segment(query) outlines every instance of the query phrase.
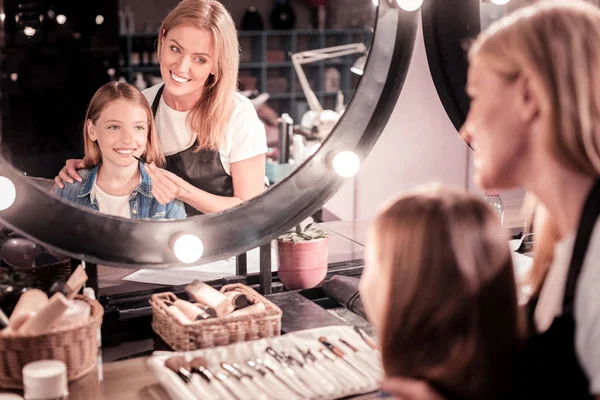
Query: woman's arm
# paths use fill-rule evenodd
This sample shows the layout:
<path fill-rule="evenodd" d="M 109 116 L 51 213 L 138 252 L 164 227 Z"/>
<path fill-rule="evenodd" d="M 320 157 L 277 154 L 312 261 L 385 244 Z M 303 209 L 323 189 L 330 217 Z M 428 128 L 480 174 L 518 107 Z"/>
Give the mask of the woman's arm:
<path fill-rule="evenodd" d="M 177 198 L 204 213 L 212 213 L 222 211 L 240 204 L 262 193 L 264 189 L 265 163 L 265 153 L 251 158 L 236 162 L 230 165 L 234 191 L 233 197 L 229 197 L 214 195 L 195 187 L 172 173 L 159 169 L 154 164 L 146 169 L 152 180 L 152 193 L 158 202 L 165 204 Z"/>

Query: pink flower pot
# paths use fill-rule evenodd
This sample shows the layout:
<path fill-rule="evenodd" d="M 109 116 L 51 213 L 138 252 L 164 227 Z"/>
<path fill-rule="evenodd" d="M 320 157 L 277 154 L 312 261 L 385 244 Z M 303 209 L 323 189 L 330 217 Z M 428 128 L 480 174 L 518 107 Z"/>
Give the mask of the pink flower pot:
<path fill-rule="evenodd" d="M 296 243 L 278 241 L 278 257 L 279 261 L 278 272 L 279 279 L 287 289 L 291 290 L 313 288 L 322 282 L 326 276 L 328 267 L 328 238 L 322 238 L 309 241 L 304 241 Z"/>

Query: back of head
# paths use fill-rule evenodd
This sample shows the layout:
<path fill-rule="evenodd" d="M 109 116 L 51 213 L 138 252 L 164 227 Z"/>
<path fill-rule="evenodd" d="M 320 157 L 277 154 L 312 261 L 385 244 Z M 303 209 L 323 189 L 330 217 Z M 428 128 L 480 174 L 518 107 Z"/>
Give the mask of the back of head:
<path fill-rule="evenodd" d="M 142 155 L 148 163 L 154 162 L 157 166 L 162 167 L 166 162 L 155 131 L 151 108 L 145 96 L 135 87 L 129 83 L 119 82 L 109 82 L 100 87 L 93 96 L 88 106 L 85 121 L 91 121 L 94 125 L 98 120 L 102 112 L 111 104 L 115 101 L 120 100 L 124 100 L 144 110 L 147 117 L 148 137 L 145 151 Z M 102 159 L 102 155 L 96 142 L 91 139 L 88 130 L 88 124 L 84 123 L 83 133 L 84 149 L 84 162 L 87 168 L 91 168 L 99 164 Z"/>
<path fill-rule="evenodd" d="M 372 226 L 372 233 L 378 250 L 375 258 L 384 275 L 390 279 L 389 304 L 380 336 L 384 367 L 388 376 L 407 376 L 425 380 L 438 389 L 465 399 L 486 398 L 500 398 L 508 386 L 512 354 L 518 344 L 516 289 L 508 241 L 493 211 L 479 199 L 469 194 L 447 189 L 434 188 L 418 191 L 402 197 L 381 212 Z"/>
<path fill-rule="evenodd" d="M 550 151 L 566 168 L 590 176 L 600 176 L 600 73 L 600 8 L 581 0 L 542 1 L 520 9 L 493 24 L 478 37 L 470 49 L 469 58 L 481 57 L 495 70 L 509 80 L 514 80 L 525 71 L 533 78 L 543 94 L 540 112 L 548 135 L 544 139 Z"/>

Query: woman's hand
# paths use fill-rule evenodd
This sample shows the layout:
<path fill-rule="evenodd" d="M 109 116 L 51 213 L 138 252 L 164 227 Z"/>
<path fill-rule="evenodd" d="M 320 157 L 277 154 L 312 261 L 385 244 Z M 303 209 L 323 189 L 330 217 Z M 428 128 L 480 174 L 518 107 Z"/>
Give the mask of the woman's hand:
<path fill-rule="evenodd" d="M 81 177 L 77 172 L 78 169 L 86 168 L 82 159 L 70 159 L 66 161 L 65 166 L 59 173 L 59 174 L 54 180 L 56 185 L 62 189 L 64 188 L 64 182 L 73 183 L 73 178 L 79 182 L 83 181 Z"/>
<path fill-rule="evenodd" d="M 430 386 L 426 382 L 403 377 L 393 377 L 391 378 L 386 378 L 382 383 L 382 391 L 390 395 L 395 399 L 408 400 L 444 400 L 444 398 L 440 395 Z"/>
<path fill-rule="evenodd" d="M 153 163 L 149 164 L 144 164 L 145 169 L 150 177 L 152 182 L 152 194 L 157 201 L 162 204 L 167 204 L 178 198 L 183 190 L 182 187 L 185 188 L 190 185 L 178 176 L 168 171 L 159 168 Z"/>

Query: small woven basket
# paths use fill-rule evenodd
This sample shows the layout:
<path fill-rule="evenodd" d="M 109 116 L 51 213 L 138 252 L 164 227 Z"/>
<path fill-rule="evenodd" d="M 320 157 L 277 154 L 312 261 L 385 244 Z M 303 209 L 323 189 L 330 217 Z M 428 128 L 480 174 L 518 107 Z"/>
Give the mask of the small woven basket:
<path fill-rule="evenodd" d="M 55 359 L 63 361 L 67 368 L 67 378 L 69 382 L 84 376 L 96 366 L 98 351 L 97 332 L 102 323 L 104 311 L 102 305 L 96 300 L 92 300 L 78 294 L 75 299 L 86 301 L 91 305 L 91 316 L 86 324 L 53 331 L 40 335 L 0 334 L 0 388 L 9 389 L 23 389 L 22 369 L 27 364 L 34 361 L 48 359 Z"/>
<path fill-rule="evenodd" d="M 265 307 L 265 312 L 243 316 L 233 316 L 229 315 L 203 320 L 195 321 L 190 324 L 182 324 L 168 313 L 166 302 L 172 303 L 178 298 L 171 292 L 158 293 L 151 296 L 150 301 L 152 308 L 152 328 L 174 351 L 186 351 L 225 345 L 236 342 L 253 340 L 280 335 L 282 312 L 280 308 L 251 288 L 241 284 L 224 285 L 220 292 L 236 290 L 246 295 L 252 303 L 263 303 Z"/>

